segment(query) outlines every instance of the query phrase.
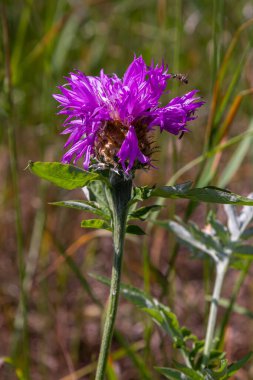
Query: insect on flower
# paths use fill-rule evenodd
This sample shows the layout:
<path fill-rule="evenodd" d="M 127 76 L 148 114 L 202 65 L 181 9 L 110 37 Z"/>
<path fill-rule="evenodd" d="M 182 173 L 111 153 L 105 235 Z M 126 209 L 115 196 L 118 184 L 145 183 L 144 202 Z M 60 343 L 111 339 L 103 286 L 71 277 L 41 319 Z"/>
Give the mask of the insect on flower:
<path fill-rule="evenodd" d="M 61 109 L 59 113 L 67 116 L 62 134 L 69 134 L 65 147 L 69 150 L 63 155 L 62 163 L 76 163 L 80 158 L 86 171 L 92 165 L 97 165 L 130 175 L 136 168 L 147 168 L 151 166 L 151 157 L 154 150 L 152 138 L 152 133 L 155 127 L 159 127 L 161 132 L 166 131 L 175 135 L 180 135 L 188 130 L 187 123 L 195 119 L 194 112 L 205 103 L 196 96 L 197 90 L 192 90 L 184 95 L 172 99 L 165 106 L 161 106 L 160 99 L 166 88 L 169 80 L 176 75 L 168 73 L 168 69 L 164 64 L 147 66 L 142 57 L 134 57 L 133 61 L 129 66 L 121 79 L 116 74 L 106 75 L 102 69 L 99 76 L 88 76 L 79 71 L 70 74 L 65 85 L 59 87 L 62 93 L 53 95 L 60 105 Z M 181 74 L 177 74 L 182 80 L 187 81 Z"/>
<path fill-rule="evenodd" d="M 185 84 L 188 84 L 188 75 L 186 74 L 182 74 L 178 73 L 180 74 L 172 74 L 172 78 L 175 79 L 177 79 L 181 82 Z"/>

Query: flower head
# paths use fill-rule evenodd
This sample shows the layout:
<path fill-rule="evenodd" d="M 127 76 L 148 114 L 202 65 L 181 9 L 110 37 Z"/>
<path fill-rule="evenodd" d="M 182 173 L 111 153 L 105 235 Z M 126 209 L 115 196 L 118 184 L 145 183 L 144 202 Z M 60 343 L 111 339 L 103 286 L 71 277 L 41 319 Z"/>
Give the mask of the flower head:
<path fill-rule="evenodd" d="M 162 107 L 159 102 L 162 95 L 165 91 L 168 81 L 171 77 L 164 64 L 147 66 L 141 57 L 135 57 L 121 80 L 116 74 L 106 75 L 102 70 L 99 76 L 95 77 L 87 76 L 79 71 L 70 74 L 65 85 L 60 86 L 61 94 L 52 95 L 60 104 L 61 109 L 59 114 L 67 115 L 62 134 L 70 134 L 64 147 L 70 147 L 63 157 L 62 162 L 68 163 L 83 159 L 83 167 L 87 170 L 92 160 L 118 170 L 122 170 L 127 174 L 138 167 L 146 167 L 150 166 L 153 149 L 150 134 L 154 127 L 160 127 L 161 132 L 165 130 L 175 135 L 188 130 L 186 126 L 188 121 L 195 119 L 194 113 L 203 103 L 196 95 L 196 89 L 180 97 L 173 98 L 167 105 Z"/>

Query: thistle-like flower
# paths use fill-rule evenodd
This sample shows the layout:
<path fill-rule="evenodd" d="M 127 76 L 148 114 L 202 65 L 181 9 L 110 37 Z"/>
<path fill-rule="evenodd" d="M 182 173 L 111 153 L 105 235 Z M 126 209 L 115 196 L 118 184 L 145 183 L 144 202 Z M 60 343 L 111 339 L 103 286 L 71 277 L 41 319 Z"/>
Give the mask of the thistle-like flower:
<path fill-rule="evenodd" d="M 147 66 L 141 56 L 132 61 L 121 80 L 116 74 L 106 75 L 102 70 L 97 77 L 87 76 L 79 71 L 70 74 L 65 85 L 59 87 L 62 94 L 52 95 L 60 103 L 61 111 L 58 113 L 67 115 L 62 134 L 70 134 L 65 146 L 71 148 L 63 155 L 62 163 L 69 163 L 73 161 L 74 165 L 79 159 L 83 159 L 83 166 L 87 170 L 92 163 L 101 164 L 105 167 L 112 168 L 118 172 L 123 171 L 127 176 L 132 171 L 138 168 L 150 167 L 153 150 L 151 136 L 155 127 L 160 127 L 160 132 L 164 130 L 175 135 L 188 131 L 187 122 L 195 119 L 194 112 L 203 104 L 199 97 L 195 97 L 197 90 L 192 91 L 180 97 L 173 98 L 168 104 L 162 107 L 159 101 L 166 88 L 168 80 L 173 77 L 168 71 L 164 64 Z"/>

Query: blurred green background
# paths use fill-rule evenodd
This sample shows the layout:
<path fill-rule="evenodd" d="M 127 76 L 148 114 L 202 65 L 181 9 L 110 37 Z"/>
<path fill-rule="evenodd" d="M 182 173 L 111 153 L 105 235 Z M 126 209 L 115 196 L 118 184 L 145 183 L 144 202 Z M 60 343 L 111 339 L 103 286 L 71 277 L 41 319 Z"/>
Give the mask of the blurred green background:
<path fill-rule="evenodd" d="M 252 51 L 253 36 L 252 32 L 253 2 L 246 0 L 229 1 L 221 0 L 86 0 L 11 0 L 1 0 L 0 78 L 2 90 L 0 94 L 0 254 L 1 356 L 13 358 L 15 366 L 20 367 L 25 374 L 24 379 L 40 380 L 92 379 L 100 340 L 101 310 L 83 288 L 87 279 L 97 297 L 104 305 L 108 291 L 88 276 L 88 271 L 109 275 L 111 266 L 111 240 L 102 232 L 83 232 L 80 227 L 81 216 L 74 211 L 56 209 L 47 202 L 83 196 L 77 191 L 70 194 L 41 182 L 25 170 L 28 160 L 49 161 L 60 160 L 63 153 L 64 138 L 60 134 L 63 118 L 56 116 L 57 108 L 52 96 L 71 70 L 78 69 L 89 75 L 97 75 L 102 67 L 106 73 L 122 75 L 135 54 L 143 56 L 147 63 L 165 61 L 171 73 L 184 73 L 188 75 L 189 85 L 172 82 L 168 97 L 198 88 L 206 103 L 191 130 L 182 140 L 163 135 L 158 137 L 161 148 L 156 158 L 158 169 L 139 173 L 135 183 L 149 184 L 191 180 L 203 185 L 210 184 L 225 186 L 244 195 L 252 191 L 252 133 L 242 137 L 227 149 L 217 149 L 214 160 L 201 167 L 205 153 L 252 128 L 252 90 L 242 93 L 253 86 Z M 124 280 L 146 289 L 158 297 L 164 291 L 164 277 L 174 242 L 173 236 L 168 237 L 158 228 L 153 228 L 151 240 L 131 239 L 126 244 Z M 117 327 L 128 340 L 123 342 L 115 339 L 113 350 L 117 353 L 124 346 L 138 345 L 134 349 L 149 368 L 152 380 L 160 377 L 152 371 L 152 366 L 170 364 L 170 345 L 132 305 L 122 301 Z M 202 337 L 205 317 L 203 282 L 202 266 L 192 262 L 185 251 L 179 258 L 173 278 L 173 292 L 166 299 L 178 314 L 182 321 Z M 246 330 L 243 320 L 235 318 L 228 332 L 237 344 L 226 343 L 231 360 L 250 349 L 253 337 L 252 324 Z M 141 379 L 137 365 L 130 355 L 123 352 L 119 361 L 112 359 L 113 379 L 132 380 Z M 18 378 L 10 364 L 0 365 L 0 377 L 5 380 Z M 183 214 L 186 207 L 185 202 L 179 202 L 176 208 L 174 203 L 167 207 L 163 215 L 172 217 L 175 212 Z M 171 176 L 198 156 L 201 161 L 174 179 Z M 242 302 L 250 306 L 253 299 L 252 285 L 242 292 Z M 233 49 L 225 62 L 223 73 L 218 72 L 229 46 Z M 202 208 L 194 217 L 201 222 L 206 209 Z M 251 379 L 250 370 L 238 375 L 240 379 Z M 73 260 L 70 265 L 63 257 L 68 252 Z M 82 278 L 73 269 L 73 262 L 81 270 Z M 217 102 L 212 104 L 212 100 L 217 94 Z M 79 374 L 67 375 L 79 369 Z M 237 31 L 244 24 L 244 29 Z"/>

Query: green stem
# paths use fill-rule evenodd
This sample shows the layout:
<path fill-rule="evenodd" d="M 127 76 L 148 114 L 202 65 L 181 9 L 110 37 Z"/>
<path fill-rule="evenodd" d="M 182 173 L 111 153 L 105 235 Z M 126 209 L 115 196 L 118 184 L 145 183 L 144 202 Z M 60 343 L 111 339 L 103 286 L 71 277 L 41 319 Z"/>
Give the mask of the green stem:
<path fill-rule="evenodd" d="M 112 213 L 113 223 L 114 260 L 111 278 L 111 283 L 109 301 L 108 307 L 106 313 L 104 329 L 100 350 L 95 380 L 103 380 L 105 375 L 106 366 L 113 334 L 114 325 L 116 317 L 120 288 L 121 269 L 122 265 L 123 249 L 126 223 L 128 206 L 127 205 L 131 197 L 132 181 L 130 180 L 126 180 L 112 171 L 110 179 L 111 185 L 111 190 L 108 195 L 108 199 Z"/>
<path fill-rule="evenodd" d="M 213 31 L 213 52 L 212 73 L 212 86 L 213 88 L 215 81 L 216 76 L 217 78 L 217 72 L 220 65 L 221 49 L 221 40 L 220 36 L 222 31 L 223 23 L 224 5 L 224 1 L 222 0 L 213 0 L 213 22 L 212 20 L 213 26 L 212 25 Z"/>
<path fill-rule="evenodd" d="M 250 267 L 252 263 L 250 259 L 244 266 L 244 267 L 240 273 L 240 274 L 235 285 L 230 299 L 228 308 L 227 308 L 222 321 L 220 329 L 219 338 L 217 344 L 217 349 L 221 349 L 223 344 L 226 327 L 229 321 L 235 303 L 239 292 L 244 281 L 248 273 Z"/>
<path fill-rule="evenodd" d="M 150 259 L 148 244 L 148 235 L 146 235 L 146 237 L 143 241 L 142 251 L 143 263 L 143 271 L 144 287 L 144 291 L 148 294 L 150 294 L 150 276 L 151 272 Z M 149 360 L 150 351 L 150 347 L 152 331 L 152 323 L 147 318 L 144 323 L 144 333 L 145 347 L 144 354 L 145 360 Z"/>
<path fill-rule="evenodd" d="M 2 24 L 3 44 L 5 56 L 6 98 L 7 96 L 7 111 L 9 118 L 7 123 L 8 135 L 8 145 L 10 157 L 10 161 L 11 177 L 14 196 L 15 216 L 16 237 L 17 245 L 17 255 L 19 276 L 20 294 L 20 318 L 16 321 L 15 326 L 16 330 L 13 338 L 11 351 L 15 362 L 17 362 L 19 353 L 22 361 L 22 368 L 25 375 L 26 379 L 30 379 L 29 372 L 29 349 L 28 334 L 27 311 L 27 305 L 28 301 L 24 286 L 25 274 L 25 269 L 24 240 L 22 224 L 21 209 L 18 180 L 18 161 L 16 140 L 15 115 L 13 96 L 12 74 L 11 65 L 11 54 L 9 32 L 9 26 L 4 3 L 2 3 L 0 7 L 0 12 Z M 19 308 L 17 312 L 19 314 Z"/>
<path fill-rule="evenodd" d="M 229 258 L 226 257 L 223 261 L 216 262 L 216 276 L 214 288 L 212 296 L 211 306 L 209 316 L 207 330 L 205 340 L 203 363 L 206 366 L 208 361 L 213 342 L 215 327 L 217 318 L 218 306 L 219 301 L 222 287 L 224 279 L 228 266 L 229 262 Z"/>

